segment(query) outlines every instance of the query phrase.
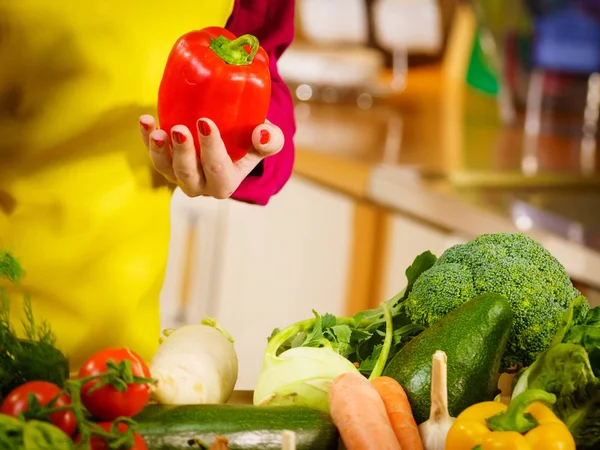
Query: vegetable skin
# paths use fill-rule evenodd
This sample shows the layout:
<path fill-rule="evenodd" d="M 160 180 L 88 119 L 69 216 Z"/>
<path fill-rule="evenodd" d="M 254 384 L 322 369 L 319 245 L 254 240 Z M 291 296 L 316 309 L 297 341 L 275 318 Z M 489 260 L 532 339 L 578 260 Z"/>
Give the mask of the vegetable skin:
<path fill-rule="evenodd" d="M 339 431 L 345 446 L 346 450 L 401 450 L 400 446 L 387 414 L 383 401 L 375 388 L 365 377 L 357 373 L 345 373 L 336 378 L 329 391 L 329 400 L 332 418 Z"/>
<path fill-rule="evenodd" d="M 391 377 L 382 376 L 374 379 L 370 382 L 377 391 L 382 399 L 391 424 L 402 449 L 405 450 L 423 450 L 423 446 L 417 425 L 414 419 L 409 401 L 405 391 L 399 383 Z"/>
<path fill-rule="evenodd" d="M 201 449 L 203 442 L 208 449 L 218 434 L 228 438 L 230 450 L 282 450 L 283 431 L 293 431 L 296 435 L 296 450 L 334 450 L 338 448 L 339 434 L 329 414 L 315 409 L 301 406 L 273 406 L 257 407 L 249 405 L 149 405 L 139 415 L 134 418 L 137 423 L 137 430 L 147 442 L 150 449 L 154 450 Z"/>
<path fill-rule="evenodd" d="M 418 428 L 421 438 L 425 450 L 444 450 L 447 435 L 456 418 L 450 416 L 448 408 L 447 365 L 447 355 L 442 351 L 438 350 L 433 355 L 432 359 L 431 382 L 431 405 L 430 414 L 428 420 L 420 424 Z"/>
<path fill-rule="evenodd" d="M 513 314 L 507 299 L 496 294 L 483 294 L 459 307 L 413 339 L 398 352 L 388 363 L 382 375 L 393 377 L 403 386 L 411 403 L 413 415 L 418 425 L 429 418 L 431 407 L 431 387 L 432 355 L 440 349 L 447 354 L 447 384 L 452 387 L 448 392 L 448 405 L 450 414 L 455 417 L 464 409 L 470 405 L 493 397 L 497 389 L 502 356 L 505 350 L 513 320 Z"/>
<path fill-rule="evenodd" d="M 231 395 L 238 379 L 238 360 L 231 337 L 212 319 L 205 319 L 202 324 L 188 325 L 165 332 L 166 336 L 159 347 L 149 366 L 152 377 L 157 382 L 153 392 L 153 397 L 162 404 L 184 404 L 225 403 Z"/>

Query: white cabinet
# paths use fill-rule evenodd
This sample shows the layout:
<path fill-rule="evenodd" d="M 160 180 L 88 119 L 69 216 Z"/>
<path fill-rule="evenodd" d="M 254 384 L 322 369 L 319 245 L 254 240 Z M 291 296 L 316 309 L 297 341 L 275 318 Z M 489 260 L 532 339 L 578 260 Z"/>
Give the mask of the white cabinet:
<path fill-rule="evenodd" d="M 420 221 L 415 220 L 399 214 L 390 214 L 388 218 L 387 241 L 385 250 L 386 254 L 382 277 L 383 282 L 382 293 L 384 297 L 381 301 L 391 298 L 406 286 L 405 271 L 412 263 L 417 255 L 429 250 L 438 257 L 450 246 L 468 241 L 468 239 L 439 229 Z"/>
<path fill-rule="evenodd" d="M 311 316 L 313 307 L 320 313 L 328 312 L 338 315 L 344 311 L 352 241 L 354 206 L 352 198 L 327 190 L 301 178 L 294 177 L 266 208 L 233 201 L 219 201 L 207 198 L 189 199 L 179 192 L 174 195 L 172 209 L 172 235 L 167 273 L 161 300 L 162 327 L 176 326 L 184 322 L 196 322 L 205 316 L 215 317 L 233 335 L 240 362 L 240 376 L 236 389 L 252 389 L 262 365 L 262 357 L 267 340 L 272 330 Z M 186 280 L 186 269 L 192 274 Z"/>

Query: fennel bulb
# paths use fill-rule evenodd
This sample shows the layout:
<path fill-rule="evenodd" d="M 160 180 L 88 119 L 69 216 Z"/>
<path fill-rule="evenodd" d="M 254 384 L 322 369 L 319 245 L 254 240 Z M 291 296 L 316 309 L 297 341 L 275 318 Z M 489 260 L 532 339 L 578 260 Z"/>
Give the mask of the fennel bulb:
<path fill-rule="evenodd" d="M 213 319 L 205 319 L 200 324 L 186 325 L 174 330 L 165 331 L 165 337 L 162 341 L 149 366 L 152 378 L 157 381 L 153 389 L 153 398 L 162 404 L 214 404 L 225 403 L 229 400 L 238 378 L 238 361 L 231 336 Z"/>

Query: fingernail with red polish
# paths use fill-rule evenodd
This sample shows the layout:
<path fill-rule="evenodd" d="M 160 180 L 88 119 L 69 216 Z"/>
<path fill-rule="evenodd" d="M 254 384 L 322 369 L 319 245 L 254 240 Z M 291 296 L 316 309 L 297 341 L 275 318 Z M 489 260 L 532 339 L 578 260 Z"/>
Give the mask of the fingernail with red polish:
<path fill-rule="evenodd" d="M 146 123 L 142 121 L 140 121 L 140 125 L 145 129 L 143 130 L 148 130 L 149 128 L 149 124 Z"/>
<path fill-rule="evenodd" d="M 270 134 L 268 130 L 264 129 L 260 131 L 260 144 L 265 145 L 269 143 L 270 139 Z"/>
<path fill-rule="evenodd" d="M 151 140 L 153 145 L 158 148 L 162 148 L 164 144 L 164 141 L 160 139 L 158 139 L 152 138 Z"/>
<path fill-rule="evenodd" d="M 198 122 L 198 128 L 200 132 L 203 136 L 209 136 L 211 133 L 211 129 L 208 123 L 205 121 L 201 119 Z"/>
<path fill-rule="evenodd" d="M 178 131 L 174 131 L 172 132 L 173 138 L 177 144 L 183 144 L 186 140 L 186 135 Z"/>

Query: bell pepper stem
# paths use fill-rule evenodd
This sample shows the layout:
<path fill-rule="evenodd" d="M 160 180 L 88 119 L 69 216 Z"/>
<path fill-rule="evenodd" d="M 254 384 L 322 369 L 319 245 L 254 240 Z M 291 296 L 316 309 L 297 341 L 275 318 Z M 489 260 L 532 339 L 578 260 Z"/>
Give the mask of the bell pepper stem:
<path fill-rule="evenodd" d="M 493 431 L 515 431 L 520 433 L 524 433 L 536 427 L 539 424 L 533 416 L 525 411 L 532 403 L 537 402 L 545 403 L 550 405 L 556 402 L 556 395 L 537 389 L 533 389 L 525 391 L 512 399 L 506 411 L 491 417 L 486 420 L 489 428 Z"/>
<path fill-rule="evenodd" d="M 220 36 L 212 39 L 209 48 L 227 64 L 238 65 L 247 65 L 251 64 L 259 49 L 260 48 L 258 39 L 254 36 L 249 34 L 245 34 L 233 40 L 228 39 L 224 36 Z M 250 52 L 246 52 L 245 46 L 250 46 Z"/>

